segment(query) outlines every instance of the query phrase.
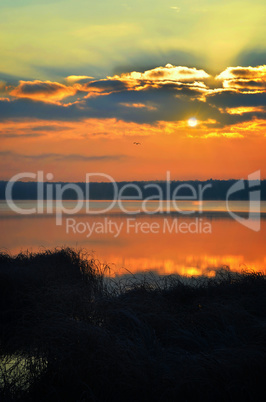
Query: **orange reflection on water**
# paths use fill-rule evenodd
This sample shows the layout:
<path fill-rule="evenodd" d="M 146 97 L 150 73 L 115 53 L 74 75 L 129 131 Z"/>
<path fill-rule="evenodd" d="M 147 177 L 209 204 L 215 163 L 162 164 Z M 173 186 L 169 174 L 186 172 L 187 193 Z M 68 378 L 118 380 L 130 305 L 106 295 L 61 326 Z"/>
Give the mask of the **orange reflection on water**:
<path fill-rule="evenodd" d="M 84 248 L 92 255 L 103 263 L 110 265 L 110 275 L 113 276 L 126 274 L 130 272 L 134 274 L 141 272 L 153 271 L 161 275 L 175 274 L 193 276 L 203 275 L 213 276 L 216 270 L 227 265 L 233 272 L 248 269 L 265 272 L 266 262 L 265 244 L 266 232 L 266 220 L 262 219 L 260 232 L 255 232 L 243 226 L 232 219 L 214 214 L 202 217 L 203 223 L 208 223 L 211 227 L 211 233 L 178 233 L 160 230 L 156 233 L 148 233 L 127 231 L 126 221 L 129 217 L 120 215 L 114 215 L 106 217 L 113 222 L 124 227 L 116 238 L 111 232 L 101 233 L 92 233 L 89 238 L 86 233 L 75 233 L 71 231 L 67 232 L 65 219 L 62 226 L 55 226 L 55 216 L 1 216 L 1 225 L 0 240 L 1 250 L 16 253 L 27 249 L 34 252 L 49 248 L 68 246 L 75 248 Z M 170 227 L 176 216 L 155 215 L 149 216 L 143 215 L 136 218 L 136 223 L 157 223 L 161 229 L 165 218 L 168 220 Z M 75 215 L 76 223 L 86 223 L 90 225 L 94 223 L 103 224 L 106 216 Z M 189 223 L 194 221 L 194 216 L 180 218 L 180 222 Z"/>
<path fill-rule="evenodd" d="M 153 271 L 160 275 L 178 274 L 184 276 L 198 276 L 203 275 L 211 277 L 214 276 L 216 271 L 222 267 L 230 267 L 231 270 L 235 272 L 240 272 L 243 270 L 251 269 L 257 271 L 261 271 L 265 273 L 265 258 L 263 264 L 260 260 L 247 263 L 244 262 L 244 256 L 206 256 L 208 255 L 198 256 L 198 265 L 193 265 L 194 256 L 187 256 L 184 261 L 177 263 L 173 260 L 157 260 L 146 258 L 121 258 L 113 256 L 109 256 L 113 262 L 110 266 L 110 276 L 122 275 L 128 273 L 137 274 L 135 273 Z"/>

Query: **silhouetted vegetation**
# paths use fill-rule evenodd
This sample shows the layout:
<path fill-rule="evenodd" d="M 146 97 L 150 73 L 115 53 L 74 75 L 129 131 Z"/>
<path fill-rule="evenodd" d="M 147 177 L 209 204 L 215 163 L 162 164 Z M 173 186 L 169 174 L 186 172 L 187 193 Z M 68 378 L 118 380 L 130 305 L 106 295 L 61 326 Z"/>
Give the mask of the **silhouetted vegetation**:
<path fill-rule="evenodd" d="M 142 195 L 142 199 L 146 199 L 147 197 L 158 196 L 158 188 L 160 188 L 162 195 L 162 200 L 173 199 L 173 194 L 177 187 L 183 185 L 174 196 L 179 197 L 184 197 L 191 201 L 193 194 L 190 186 L 195 189 L 196 199 L 200 193 L 199 187 L 205 188 L 203 198 L 205 200 L 225 200 L 227 193 L 231 186 L 237 182 L 237 180 L 214 180 L 210 179 L 205 181 L 194 180 L 188 181 L 171 181 L 168 190 L 166 181 L 145 181 L 117 182 L 117 188 L 119 193 L 125 185 L 129 186 L 123 191 L 122 196 L 132 197 L 134 200 L 138 194 L 135 188 L 131 186 L 138 186 Z M 83 195 L 83 199 L 98 200 L 111 200 L 116 199 L 113 182 L 94 182 L 86 183 L 84 182 L 74 183 L 79 188 Z M 18 181 L 13 183 L 12 195 L 13 199 L 22 200 L 37 200 L 37 195 L 38 183 L 30 181 L 26 182 Z M 63 193 L 62 198 L 66 200 L 77 200 L 77 192 L 64 186 L 72 183 L 56 182 L 42 183 L 43 189 L 43 193 L 42 197 L 45 199 L 56 199 L 56 186 L 63 187 Z M 245 180 L 243 190 L 236 191 L 235 193 L 230 195 L 230 200 L 249 200 L 249 182 Z M 256 189 L 260 188 L 261 194 L 261 200 L 266 200 L 266 180 L 262 180 L 260 183 L 255 181 L 252 185 L 256 184 Z M 0 181 L 0 200 L 6 199 L 5 193 L 6 189 L 7 181 Z M 50 188 L 48 197 L 48 185 Z"/>
<path fill-rule="evenodd" d="M 214 278 L 202 278 L 186 280 L 176 276 L 120 280 L 106 280 L 103 273 L 109 268 L 79 252 L 66 248 L 36 254 L 28 253 L 11 256 L 4 253 L 0 254 L 1 370 L 1 401 L 192 401 L 260 401 L 264 398 L 266 367 L 266 283 L 263 274 L 254 272 L 232 273 L 226 268 L 220 269 Z"/>

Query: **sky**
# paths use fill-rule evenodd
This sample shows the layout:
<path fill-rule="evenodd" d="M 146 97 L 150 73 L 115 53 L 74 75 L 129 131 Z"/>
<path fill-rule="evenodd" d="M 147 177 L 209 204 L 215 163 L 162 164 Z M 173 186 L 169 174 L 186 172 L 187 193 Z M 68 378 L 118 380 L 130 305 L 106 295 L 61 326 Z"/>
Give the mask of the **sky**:
<path fill-rule="evenodd" d="M 214 178 L 218 179 L 241 178 L 260 169 L 262 178 L 266 178 L 265 156 L 266 152 L 266 122 L 265 105 L 266 93 L 265 0 L 225 0 L 185 0 L 175 1 L 149 0 L 135 1 L 102 0 L 98 2 L 81 0 L 0 0 L 1 23 L 0 28 L 1 57 L 0 64 L 0 179 L 8 180 L 17 173 L 42 171 L 53 174 L 55 181 L 84 181 L 86 173 L 105 173 L 117 180 L 163 180 L 169 170 L 172 179 L 181 180 Z"/>

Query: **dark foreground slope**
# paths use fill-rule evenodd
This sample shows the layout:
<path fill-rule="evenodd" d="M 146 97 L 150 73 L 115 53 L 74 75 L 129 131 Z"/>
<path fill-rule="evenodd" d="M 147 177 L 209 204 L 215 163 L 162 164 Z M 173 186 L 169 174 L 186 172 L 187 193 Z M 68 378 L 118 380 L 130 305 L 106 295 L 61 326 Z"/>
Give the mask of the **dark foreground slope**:
<path fill-rule="evenodd" d="M 151 282 L 146 280 L 107 287 L 99 268 L 94 260 L 84 260 L 80 253 L 69 249 L 12 257 L 0 254 L 1 368 L 1 401 L 205 401 L 262 401 L 265 394 L 266 362 L 266 281 L 261 274 L 253 273 L 234 274 L 222 269 L 213 279 L 195 280 L 186 284 L 176 277 Z"/>

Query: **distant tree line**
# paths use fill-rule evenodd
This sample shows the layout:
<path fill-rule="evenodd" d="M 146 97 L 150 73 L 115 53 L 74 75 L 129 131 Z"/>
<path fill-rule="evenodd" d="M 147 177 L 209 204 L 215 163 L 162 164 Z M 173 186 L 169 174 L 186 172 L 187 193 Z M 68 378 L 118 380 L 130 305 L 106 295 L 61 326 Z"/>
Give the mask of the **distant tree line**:
<path fill-rule="evenodd" d="M 142 199 L 146 199 L 149 197 L 156 199 L 161 192 L 163 200 L 172 199 L 175 194 L 177 200 L 180 196 L 186 199 L 199 199 L 200 189 L 203 189 L 203 200 L 225 200 L 228 191 L 238 180 L 209 180 L 205 181 L 171 181 L 170 183 L 165 181 L 149 181 L 117 182 L 116 184 L 123 197 L 130 197 L 134 200 L 140 193 L 137 191 L 136 186 L 140 189 Z M 55 182 L 46 182 L 41 184 L 43 192 L 43 199 L 56 199 L 56 191 L 61 188 L 62 199 L 69 200 L 74 200 L 78 198 L 77 191 L 64 187 L 69 184 L 75 184 L 76 188 L 79 188 L 83 195 L 83 199 L 98 200 L 112 200 L 116 198 L 113 183 L 109 182 L 97 182 L 87 183 L 83 182 L 77 183 Z M 26 182 L 18 181 L 14 183 L 12 190 L 12 198 L 18 200 L 37 200 L 37 195 L 38 183 L 33 181 Z M 249 200 L 249 191 L 257 190 L 261 190 L 261 199 L 266 201 L 266 179 L 260 182 L 253 182 L 250 188 L 247 179 L 244 183 L 244 189 L 237 191 L 230 195 L 229 199 L 234 200 Z M 6 199 L 6 191 L 7 181 L 0 181 L 0 200 Z M 192 192 L 191 187 L 195 188 L 195 192 Z"/>

